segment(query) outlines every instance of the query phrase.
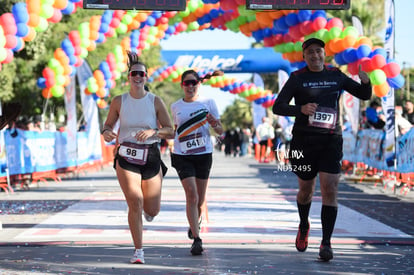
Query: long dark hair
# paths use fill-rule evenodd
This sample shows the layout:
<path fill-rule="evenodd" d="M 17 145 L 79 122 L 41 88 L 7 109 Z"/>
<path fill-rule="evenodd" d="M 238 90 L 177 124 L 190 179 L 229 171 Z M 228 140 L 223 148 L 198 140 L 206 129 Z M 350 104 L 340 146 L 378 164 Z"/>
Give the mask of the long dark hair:
<path fill-rule="evenodd" d="M 209 79 L 214 76 L 221 76 L 224 74 L 223 72 L 218 70 L 214 71 L 211 73 L 207 74 L 202 77 L 194 70 L 193 69 L 189 69 L 182 73 L 181 79 L 181 83 L 183 83 L 183 81 L 187 75 L 192 75 L 198 80 L 196 81 L 202 82 L 207 79 Z"/>
<path fill-rule="evenodd" d="M 131 70 L 131 67 L 138 64 L 144 66 L 145 68 L 145 72 L 147 72 L 147 68 L 145 64 L 141 61 L 139 59 L 139 55 L 137 53 L 129 51 L 127 51 L 128 61 L 127 59 L 128 72 L 132 71 Z"/>

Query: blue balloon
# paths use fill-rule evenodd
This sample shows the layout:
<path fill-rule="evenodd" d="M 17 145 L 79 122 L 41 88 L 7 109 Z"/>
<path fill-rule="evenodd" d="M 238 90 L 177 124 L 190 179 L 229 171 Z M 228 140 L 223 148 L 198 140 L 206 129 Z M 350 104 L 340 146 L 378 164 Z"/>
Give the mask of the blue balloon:
<path fill-rule="evenodd" d="M 379 54 L 383 56 L 385 58 L 387 58 L 388 55 L 385 49 L 383 48 L 378 48 L 376 49 L 371 53 L 369 57 L 371 58 L 376 55 Z"/>
<path fill-rule="evenodd" d="M 357 51 L 355 49 L 351 48 L 350 48 L 343 51 L 343 58 L 347 64 L 352 63 L 358 60 Z"/>
<path fill-rule="evenodd" d="M 101 23 L 110 24 L 112 20 L 114 11 L 112 10 L 105 10 L 102 16 L 101 17 Z"/>
<path fill-rule="evenodd" d="M 220 14 L 219 10 L 215 9 L 211 9 L 213 10 L 210 10 L 209 14 L 211 18 L 214 18 L 212 19 L 219 17 L 220 15 Z"/>
<path fill-rule="evenodd" d="M 287 25 L 290 26 L 294 26 L 298 24 L 299 22 L 298 15 L 295 13 L 289 13 L 289 14 L 285 16 L 285 20 Z"/>
<path fill-rule="evenodd" d="M 72 14 L 75 8 L 74 4 L 72 3 L 74 2 L 68 1 L 67 4 L 66 8 L 60 11 L 63 13 L 61 14 L 68 15 Z"/>
<path fill-rule="evenodd" d="M 336 54 L 335 54 L 334 58 L 337 64 L 342 65 L 343 65 L 347 64 L 343 57 L 343 52 L 341 52 Z"/>
<path fill-rule="evenodd" d="M 282 17 L 274 21 L 274 27 L 278 30 L 280 31 L 284 31 L 288 30 L 289 26 L 286 23 L 285 16 L 282 16 Z"/>
<path fill-rule="evenodd" d="M 27 23 L 29 20 L 29 15 L 27 11 L 27 8 L 26 3 L 22 2 L 21 2 L 14 4 L 12 7 L 12 13 L 15 19 L 15 22 L 18 23 Z"/>
<path fill-rule="evenodd" d="M 37 79 L 37 86 L 42 89 L 45 88 L 46 88 L 46 79 L 42 77 L 41 77 Z"/>
<path fill-rule="evenodd" d="M 109 80 L 111 79 L 106 79 L 106 83 L 105 88 L 107 89 L 111 89 L 112 87 L 112 81 Z"/>
<path fill-rule="evenodd" d="M 298 19 L 301 23 L 302 22 L 310 20 L 312 13 L 310 10 L 300 10 L 298 13 Z"/>
<path fill-rule="evenodd" d="M 403 87 L 405 82 L 405 81 L 404 77 L 400 74 L 393 78 L 388 78 L 387 81 L 390 87 L 397 89 Z"/>
<path fill-rule="evenodd" d="M 326 12 L 323 10 L 319 10 L 315 11 L 311 16 L 311 19 L 312 21 L 318 17 L 321 17 L 326 18 Z"/>
<path fill-rule="evenodd" d="M 29 28 L 27 24 L 25 23 L 18 23 L 16 24 L 17 28 L 17 31 L 16 36 L 21 37 L 25 37 L 29 32 Z"/>
<path fill-rule="evenodd" d="M 144 23 L 143 21 L 145 27 L 145 25 L 151 26 L 154 26 L 156 22 L 156 19 L 154 17 L 150 16 L 149 15 Z"/>
<path fill-rule="evenodd" d="M 66 54 L 66 55 L 71 56 L 69 55 L 74 55 L 75 51 L 75 50 L 73 46 L 71 41 L 67 38 L 65 38 L 61 43 L 61 47 Z"/>
<path fill-rule="evenodd" d="M 77 63 L 77 59 L 75 55 L 73 54 L 69 55 L 68 54 L 69 60 L 69 65 L 73 65 Z"/>
<path fill-rule="evenodd" d="M 17 52 L 21 50 L 23 46 L 23 41 L 20 37 L 16 37 L 17 39 L 17 43 L 15 47 L 15 48 L 12 49 L 12 51 Z"/>
<path fill-rule="evenodd" d="M 271 29 L 269 28 L 265 28 L 264 27 L 263 32 L 264 37 L 271 37 L 273 34 Z"/>
<path fill-rule="evenodd" d="M 362 59 L 363 57 L 367 57 L 369 56 L 371 52 L 371 48 L 367 45 L 363 45 L 365 44 L 361 45 L 360 45 L 357 50 L 357 55 L 358 59 Z"/>
<path fill-rule="evenodd" d="M 259 29 L 259 30 L 252 32 L 252 36 L 255 38 L 256 42 L 259 42 L 263 40 L 264 36 L 262 30 Z"/>
<path fill-rule="evenodd" d="M 98 40 L 97 38 L 96 43 L 102 43 L 106 41 L 106 38 L 104 34 L 99 32 L 98 35 Z"/>

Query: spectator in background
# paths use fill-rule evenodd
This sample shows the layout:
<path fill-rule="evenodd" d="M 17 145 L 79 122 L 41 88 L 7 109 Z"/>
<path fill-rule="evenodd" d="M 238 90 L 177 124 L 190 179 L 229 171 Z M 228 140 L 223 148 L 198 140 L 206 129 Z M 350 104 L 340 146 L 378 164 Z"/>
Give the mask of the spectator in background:
<path fill-rule="evenodd" d="M 366 108 L 366 114 L 367 122 L 368 126 L 373 128 L 376 129 L 383 129 L 385 125 L 385 117 L 383 113 L 382 114 L 382 109 L 380 105 L 377 101 L 373 100 L 375 101 L 371 101 L 370 106 Z"/>
<path fill-rule="evenodd" d="M 414 124 L 414 109 L 413 102 L 409 101 L 406 101 L 404 107 L 403 117 L 408 120 L 411 124 Z"/>
<path fill-rule="evenodd" d="M 269 148 L 268 144 L 269 142 L 269 138 L 271 141 L 274 137 L 274 129 L 270 122 L 270 120 L 267 116 L 262 118 L 262 123 L 257 126 L 256 133 L 260 146 L 260 162 L 264 162 L 267 161 L 267 156 Z"/>
<path fill-rule="evenodd" d="M 249 154 L 249 150 L 250 142 L 252 134 L 250 129 L 248 127 L 244 127 L 241 131 L 240 136 L 241 141 L 240 148 L 240 156 L 245 156 Z"/>
<path fill-rule="evenodd" d="M 395 121 L 397 130 L 397 136 L 403 135 L 409 131 L 410 131 L 411 127 L 412 127 L 412 123 L 410 123 L 407 119 L 403 117 L 403 110 L 402 106 L 396 106 L 395 111 Z"/>

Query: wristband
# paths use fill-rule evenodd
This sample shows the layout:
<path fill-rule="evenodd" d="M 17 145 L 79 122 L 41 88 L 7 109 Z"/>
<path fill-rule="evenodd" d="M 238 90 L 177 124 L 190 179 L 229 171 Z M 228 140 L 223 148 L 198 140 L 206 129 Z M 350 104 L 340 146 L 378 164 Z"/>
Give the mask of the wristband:
<path fill-rule="evenodd" d="M 155 136 L 158 136 L 159 132 L 159 129 L 157 128 L 153 129 L 155 130 Z"/>

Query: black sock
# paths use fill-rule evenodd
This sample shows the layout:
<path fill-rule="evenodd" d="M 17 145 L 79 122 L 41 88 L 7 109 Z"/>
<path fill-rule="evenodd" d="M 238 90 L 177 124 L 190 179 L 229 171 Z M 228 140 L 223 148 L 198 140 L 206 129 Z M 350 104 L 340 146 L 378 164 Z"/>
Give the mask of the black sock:
<path fill-rule="evenodd" d="M 330 206 L 322 205 L 321 213 L 322 233 L 323 231 L 322 244 L 325 245 L 331 245 L 330 241 L 334 228 L 337 216 L 337 212 L 338 208 L 334 206 Z"/>
<path fill-rule="evenodd" d="M 307 204 L 300 204 L 298 201 L 297 204 L 300 220 L 300 227 L 305 229 L 309 228 L 309 225 L 308 218 L 311 205 L 311 202 Z"/>

